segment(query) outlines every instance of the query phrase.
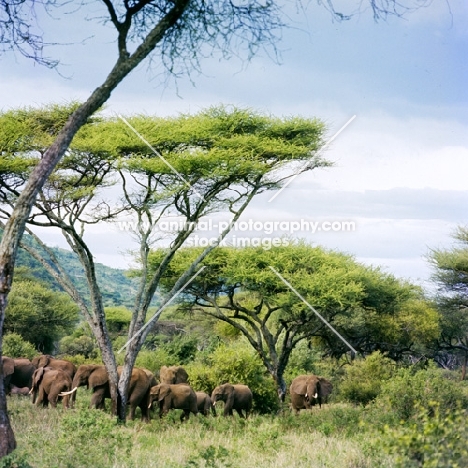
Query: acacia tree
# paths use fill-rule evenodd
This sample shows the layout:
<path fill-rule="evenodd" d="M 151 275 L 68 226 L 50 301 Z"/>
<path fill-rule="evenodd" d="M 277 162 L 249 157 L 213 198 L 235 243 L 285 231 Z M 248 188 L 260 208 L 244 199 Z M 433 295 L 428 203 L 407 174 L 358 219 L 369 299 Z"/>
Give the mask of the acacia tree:
<path fill-rule="evenodd" d="M 438 287 L 436 302 L 441 315 L 441 334 L 435 345 L 436 358 L 442 365 L 442 353 L 450 353 L 462 359 L 462 379 L 465 379 L 468 356 L 468 227 L 459 227 L 453 237 L 457 241 L 457 245 L 450 249 L 436 249 L 431 251 L 428 258 L 434 269 L 433 279 Z"/>
<path fill-rule="evenodd" d="M 16 254 L 29 215 L 39 191 L 64 154 L 77 131 L 83 126 L 89 117 L 107 101 L 113 91 L 124 78 L 155 50 L 168 70 L 174 72 L 177 59 L 187 66 L 185 70 L 198 67 L 198 56 L 207 54 L 206 46 L 219 50 L 226 56 L 231 52 L 247 50 L 249 58 L 264 44 L 270 44 L 276 40 L 275 34 L 282 25 L 277 4 L 273 1 L 263 2 L 255 0 L 245 2 L 193 0 L 165 0 L 156 3 L 152 0 L 115 1 L 100 0 L 105 12 L 98 19 L 114 26 L 116 37 L 116 61 L 105 81 L 92 92 L 88 100 L 74 110 L 32 172 L 16 203 L 15 208 L 5 227 L 0 245 L 0 354 L 1 358 L 3 324 L 8 294 L 12 284 Z M 58 62 L 43 55 L 44 44 L 41 33 L 37 33 L 35 9 L 39 5 L 49 9 L 69 4 L 68 0 L 46 0 L 39 2 L 32 0 L 20 0 L 16 1 L 0 0 L 0 52 L 13 50 L 49 67 L 56 66 Z M 0 457 L 9 453 L 17 446 L 8 417 L 2 377 L 0 379 Z M 389 14 L 401 15 L 407 8 L 397 0 L 368 0 L 376 19 Z M 335 11 L 332 0 L 328 0 L 325 4 L 336 18 L 343 19 L 348 17 Z M 112 372 L 109 379 L 115 383 L 117 375 Z M 3 373 L 3 366 L 0 358 L 0 378 Z M 81 2 L 83 8 L 88 6 L 89 2 Z"/>
<path fill-rule="evenodd" d="M 438 317 L 417 288 L 380 271 L 357 263 L 351 256 L 301 243 L 290 243 L 283 238 L 282 245 L 266 250 L 262 248 L 220 248 L 210 254 L 203 262 L 207 268 L 186 288 L 181 308 L 191 313 L 198 312 L 227 323 L 247 339 L 276 383 L 280 399 L 284 400 L 286 389 L 284 373 L 293 349 L 302 341 L 307 340 L 319 346 L 323 353 L 338 357 L 350 350 L 317 316 L 269 267 L 273 267 L 359 352 L 366 356 L 377 349 L 395 355 L 411 350 L 414 343 L 432 339 L 438 334 Z M 198 253 L 197 249 L 184 249 L 179 252 L 168 270 L 164 282 L 169 287 Z M 162 252 L 156 250 L 150 258 L 154 268 L 159 264 Z"/>
<path fill-rule="evenodd" d="M 81 295 L 52 251 L 27 227 L 29 235 L 35 238 L 36 248 L 31 242 L 23 243 L 23 248 L 39 261 L 80 307 L 98 341 L 104 363 L 109 371 L 116 372 L 115 356 L 105 321 L 104 309 L 91 248 L 85 241 L 86 227 L 90 224 L 114 220 L 130 214 L 138 243 L 139 283 L 128 333 L 129 339 L 135 336 L 126 349 L 123 369 L 118 384 L 119 418 L 125 419 L 126 390 L 137 355 L 151 329 L 145 326 L 148 309 L 161 280 L 176 253 L 196 233 L 198 221 L 214 212 L 227 212 L 232 223 L 236 222 L 256 194 L 279 187 L 286 177 L 284 167 L 302 161 L 302 172 L 330 164 L 316 153 L 322 144 L 323 125 L 320 121 L 298 118 L 277 119 L 234 108 L 216 107 L 192 116 L 169 118 L 136 117 L 129 119 L 133 128 L 144 134 L 148 144 L 139 139 L 121 120 L 95 118 L 76 135 L 67 154 L 41 190 L 28 220 L 29 225 L 59 229 L 82 263 L 88 284 L 90 303 Z M 13 111 L 0 115 L 0 132 L 11 142 L 0 170 L 0 215 L 8 219 L 28 175 L 28 168 L 34 167 L 34 150 L 40 154 L 54 130 L 54 116 L 60 119 L 68 110 L 53 106 L 45 111 Z M 197 267 L 210 251 L 214 249 L 230 230 L 228 225 L 216 239 L 198 253 L 180 274 L 163 300 L 162 305 L 171 299 L 195 272 Z M 149 271 L 148 256 L 160 222 L 176 216 L 180 227 L 165 233 L 167 245 L 157 267 Z M 111 185 L 114 198 L 119 188 L 121 196 L 120 203 L 107 201 L 107 190 Z"/>

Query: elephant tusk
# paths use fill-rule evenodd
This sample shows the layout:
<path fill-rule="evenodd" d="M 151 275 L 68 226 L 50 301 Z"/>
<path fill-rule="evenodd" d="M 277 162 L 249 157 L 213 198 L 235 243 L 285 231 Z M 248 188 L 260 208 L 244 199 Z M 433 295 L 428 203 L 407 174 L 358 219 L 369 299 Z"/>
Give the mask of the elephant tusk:
<path fill-rule="evenodd" d="M 62 392 L 57 396 L 64 396 L 69 395 L 73 393 L 77 390 L 78 387 L 74 387 L 71 391 L 66 392 Z"/>
<path fill-rule="evenodd" d="M 35 388 L 31 388 L 28 394 L 30 395 L 33 393 L 33 389 Z"/>
<path fill-rule="evenodd" d="M 314 398 L 317 399 L 318 397 L 318 393 L 315 393 Z"/>
<path fill-rule="evenodd" d="M 305 399 L 308 399 L 308 395 L 306 392 L 305 397 Z"/>

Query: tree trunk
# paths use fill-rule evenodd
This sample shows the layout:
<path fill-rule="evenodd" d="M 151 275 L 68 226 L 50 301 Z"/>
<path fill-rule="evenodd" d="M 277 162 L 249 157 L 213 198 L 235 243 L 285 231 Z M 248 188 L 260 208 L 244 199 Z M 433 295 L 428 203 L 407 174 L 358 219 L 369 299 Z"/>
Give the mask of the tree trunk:
<path fill-rule="evenodd" d="M 468 357 L 465 353 L 462 366 L 462 374 L 461 379 L 462 381 L 465 380 L 466 376 L 467 364 Z"/>
<path fill-rule="evenodd" d="M 6 395 L 5 391 L 3 375 L 2 345 L 3 339 L 2 333 L 0 334 L 0 458 L 12 452 L 16 447 L 16 442 L 13 431 L 11 427 L 7 409 Z M 3 327 L 4 316 L 0 315 L 0 331 Z M 0 302 L 6 298 L 0 297 Z"/>

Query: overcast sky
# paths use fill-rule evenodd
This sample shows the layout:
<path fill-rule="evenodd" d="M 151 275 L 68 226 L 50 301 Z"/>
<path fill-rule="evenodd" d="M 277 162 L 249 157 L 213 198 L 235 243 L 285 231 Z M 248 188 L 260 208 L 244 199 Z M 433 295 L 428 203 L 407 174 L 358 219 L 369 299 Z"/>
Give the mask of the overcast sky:
<path fill-rule="evenodd" d="M 278 47 L 281 52 L 279 64 L 262 52 L 248 64 L 237 59 L 226 61 L 215 58 L 202 61 L 203 75 L 163 84 L 157 73 L 148 73 L 147 64 L 141 66 L 112 94 L 105 111 L 112 115 L 141 113 L 161 116 L 198 111 L 211 105 L 224 104 L 246 107 L 277 116 L 318 117 L 326 122 L 330 138 L 355 114 L 354 119 L 323 154 L 336 165 L 301 175 L 269 204 L 270 194 L 259 196 L 243 216 L 243 220 L 336 222 L 353 221 L 356 227 L 355 232 L 295 232 L 296 237 L 305 237 L 314 243 L 353 254 L 362 262 L 382 266 L 385 271 L 423 283 L 429 279 L 430 269 L 424 257 L 431 248 L 443 248 L 452 246 L 451 236 L 456 226 L 468 224 L 468 8 L 465 0 L 434 0 L 431 5 L 404 16 L 376 23 L 366 10 L 346 23 L 333 21 L 329 13 L 313 1 L 301 12 L 290 11 L 292 28 L 284 30 Z M 49 48 L 49 55 L 61 60 L 60 74 L 34 64 L 19 56 L 1 57 L 0 80 L 1 109 L 83 100 L 106 76 L 115 57 L 115 47 L 110 30 L 94 22 L 80 20 L 81 14 L 74 12 L 59 21 L 43 17 L 46 40 L 70 44 Z M 113 242 L 109 242 L 110 227 L 95 230 L 89 240 L 97 260 L 111 266 L 126 267 L 129 261 L 122 254 L 129 246 L 127 235 L 113 227 Z M 64 246 L 59 239 L 47 234 L 49 244 Z"/>

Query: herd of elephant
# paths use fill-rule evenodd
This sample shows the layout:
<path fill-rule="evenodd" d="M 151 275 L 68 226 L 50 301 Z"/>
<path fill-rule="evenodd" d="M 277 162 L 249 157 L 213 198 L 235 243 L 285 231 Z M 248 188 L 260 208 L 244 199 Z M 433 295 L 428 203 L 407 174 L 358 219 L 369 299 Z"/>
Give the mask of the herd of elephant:
<path fill-rule="evenodd" d="M 172 409 L 183 410 L 180 417 L 181 422 L 189 418 L 190 413 L 216 416 L 215 406 L 218 401 L 224 401 L 224 416 L 232 416 L 234 409 L 241 418 L 247 418 L 252 409 L 253 394 L 247 385 L 226 383 L 218 386 L 213 390 L 211 396 L 204 392 L 195 392 L 188 383 L 188 374 L 182 366 L 161 366 L 159 383 L 152 372 L 143 368 L 134 368 L 131 375 L 127 398 L 130 408 L 128 419 L 134 419 L 137 406 L 141 409 L 141 417 L 143 421 L 150 421 L 150 411 L 155 400 L 159 408 L 159 417 L 162 417 Z M 3 357 L 3 369 L 5 386 L 7 394 L 32 395 L 32 404 L 56 407 L 60 398 L 64 408 L 74 407 L 77 390 L 81 385 L 92 389 L 90 408 L 105 409 L 105 398 L 111 398 L 108 375 L 104 365 L 85 364 L 77 367 L 69 361 L 56 359 L 48 355 L 41 355 L 32 360 Z M 302 409 L 309 409 L 317 403 L 320 407 L 324 400 L 332 391 L 332 384 L 327 379 L 313 375 L 300 375 L 293 380 L 290 387 L 291 405 L 296 414 Z M 123 368 L 117 367 L 119 376 Z"/>

